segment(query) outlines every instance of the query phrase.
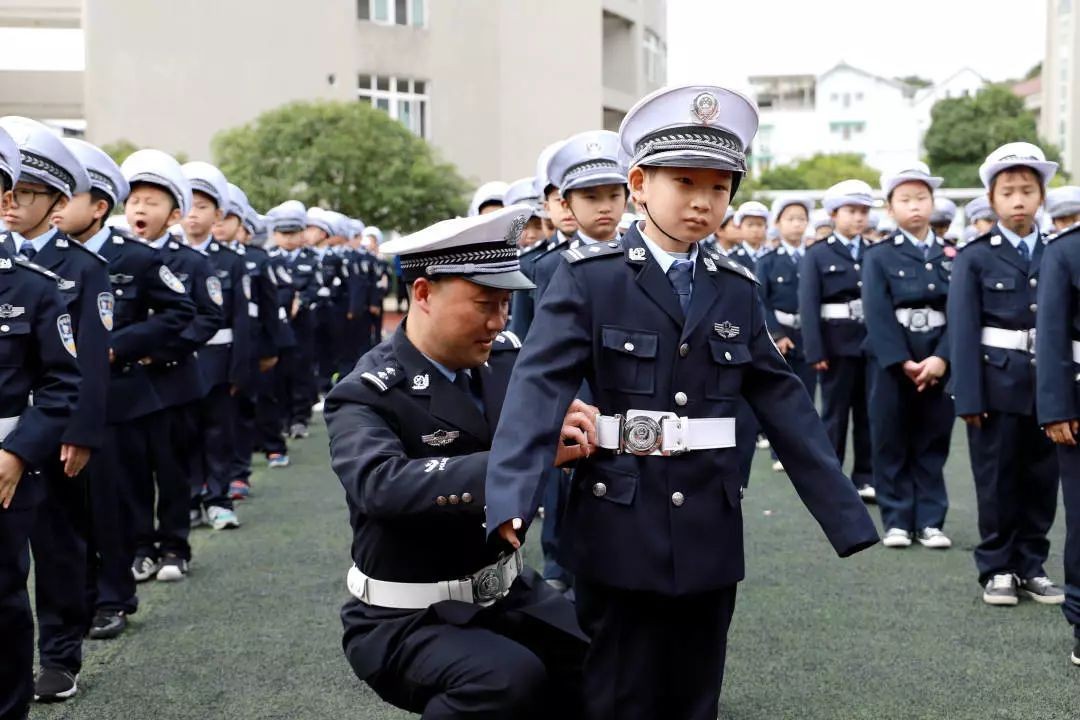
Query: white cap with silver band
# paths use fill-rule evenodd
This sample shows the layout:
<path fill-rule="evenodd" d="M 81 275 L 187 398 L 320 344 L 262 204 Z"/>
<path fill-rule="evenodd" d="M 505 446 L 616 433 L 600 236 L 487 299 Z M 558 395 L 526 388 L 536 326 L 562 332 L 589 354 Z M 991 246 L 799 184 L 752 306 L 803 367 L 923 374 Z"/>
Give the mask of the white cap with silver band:
<path fill-rule="evenodd" d="M 602 448 L 616 451 L 617 454 L 627 453 L 642 456 L 672 456 L 695 450 L 707 450 L 735 447 L 735 418 L 692 418 L 680 417 L 674 413 L 638 410 L 628 410 L 626 415 L 602 416 L 597 417 L 597 445 Z"/>
<path fill-rule="evenodd" d="M 467 577 L 451 580 L 426 583 L 413 583 L 382 581 L 367 576 L 354 564 L 347 573 L 347 585 L 350 593 L 363 603 L 377 607 L 419 610 L 444 601 L 456 601 L 488 606 L 506 595 L 515 579 L 519 576 L 523 568 L 523 561 L 519 551 L 515 552 Z"/>

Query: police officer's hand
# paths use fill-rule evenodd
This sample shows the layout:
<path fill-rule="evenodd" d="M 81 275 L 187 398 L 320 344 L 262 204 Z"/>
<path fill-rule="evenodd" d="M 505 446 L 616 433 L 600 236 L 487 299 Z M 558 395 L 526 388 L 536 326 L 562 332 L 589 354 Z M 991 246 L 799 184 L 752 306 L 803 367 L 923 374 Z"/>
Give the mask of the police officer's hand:
<path fill-rule="evenodd" d="M 64 472 L 66 476 L 72 478 L 78 475 L 85 467 L 88 462 L 91 455 L 90 449 L 85 447 L 69 444 L 61 444 L 60 460 L 64 465 Z"/>
<path fill-rule="evenodd" d="M 576 398 L 568 409 L 563 422 L 554 466 L 559 467 L 589 456 L 595 451 L 597 442 L 595 419 L 599 416 L 599 409 Z"/>
<path fill-rule="evenodd" d="M 783 337 L 776 340 L 776 346 L 782 355 L 786 355 L 796 347 L 793 341 L 787 337 Z"/>
<path fill-rule="evenodd" d="M 515 518 L 500 525 L 497 532 L 500 538 L 512 546 L 516 550 L 521 548 L 521 541 L 517 533 L 523 526 L 523 520 L 520 518 Z"/>
<path fill-rule="evenodd" d="M 16 489 L 25 469 L 23 460 L 16 455 L 5 450 L 0 450 L 0 505 L 5 509 L 9 508 L 14 496 Z"/>
<path fill-rule="evenodd" d="M 829 364 L 827 360 L 823 360 L 813 364 L 813 368 L 817 371 L 822 372 L 826 372 L 829 368 Z"/>
<path fill-rule="evenodd" d="M 259 371 L 266 373 L 277 365 L 279 359 L 278 356 L 271 356 L 273 357 L 259 358 Z"/>
<path fill-rule="evenodd" d="M 983 414 L 965 415 L 961 416 L 965 423 L 966 423 L 970 426 L 978 429 L 982 427 L 982 421 L 990 416 L 988 413 L 981 413 Z"/>
<path fill-rule="evenodd" d="M 1077 438 L 1080 433 L 1080 420 L 1075 419 L 1073 420 L 1047 424 L 1044 429 L 1047 435 L 1054 443 L 1062 445 L 1073 446 L 1077 446 Z"/>

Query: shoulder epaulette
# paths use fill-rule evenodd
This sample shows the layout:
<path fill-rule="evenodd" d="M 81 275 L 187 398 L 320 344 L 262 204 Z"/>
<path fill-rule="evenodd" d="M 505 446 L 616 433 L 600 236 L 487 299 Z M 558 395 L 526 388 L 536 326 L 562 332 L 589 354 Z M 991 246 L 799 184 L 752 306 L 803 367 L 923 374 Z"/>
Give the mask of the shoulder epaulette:
<path fill-rule="evenodd" d="M 958 248 L 958 252 L 991 240 L 995 237 L 998 239 L 997 245 L 1002 241 L 1001 235 L 993 232 L 988 232 L 974 238 Z"/>
<path fill-rule="evenodd" d="M 584 260 L 602 257 L 609 257 L 617 255 L 622 255 L 623 249 L 620 242 L 614 241 L 605 243 L 595 243 L 588 245 L 583 245 L 573 249 L 569 249 L 562 252 L 562 257 L 572 264 L 575 264 Z"/>
<path fill-rule="evenodd" d="M 1080 221 L 1071 226 L 1051 234 L 1045 238 L 1045 242 L 1049 243 L 1061 237 L 1071 234 L 1080 229 Z"/>
<path fill-rule="evenodd" d="M 742 264 L 729 257 L 723 257 L 716 260 L 715 264 L 718 269 L 726 270 L 754 283 L 759 285 L 759 281 L 754 273 Z"/>
<path fill-rule="evenodd" d="M 404 379 L 405 374 L 401 366 L 391 359 L 381 364 L 374 364 L 379 359 L 374 359 L 374 363 L 360 373 L 360 377 L 369 385 L 381 394 L 386 392 Z"/>
<path fill-rule="evenodd" d="M 72 239 L 69 244 L 80 249 L 85 253 L 91 256 L 103 264 L 108 265 L 108 260 L 99 254 L 88 248 L 82 243 Z"/>
<path fill-rule="evenodd" d="M 17 255 L 14 258 L 15 265 L 38 273 L 48 278 L 54 282 L 59 282 L 62 278 L 43 266 L 38 265 Z"/>
<path fill-rule="evenodd" d="M 496 336 L 493 346 L 493 351 L 500 351 L 519 350 L 522 346 L 522 340 L 514 333 L 508 330 L 500 333 Z"/>
<path fill-rule="evenodd" d="M 207 258 L 209 256 L 207 252 L 197 249 L 186 244 L 177 242 L 178 248 L 172 248 L 173 241 L 170 241 L 169 246 L 172 249 L 181 251 L 185 250 L 196 254 L 201 257 Z"/>

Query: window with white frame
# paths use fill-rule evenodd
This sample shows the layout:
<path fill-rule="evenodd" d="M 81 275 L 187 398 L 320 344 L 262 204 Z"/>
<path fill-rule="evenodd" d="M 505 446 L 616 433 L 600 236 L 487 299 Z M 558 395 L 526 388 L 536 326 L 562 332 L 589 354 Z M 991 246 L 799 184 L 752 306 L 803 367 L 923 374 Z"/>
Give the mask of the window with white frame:
<path fill-rule="evenodd" d="M 666 45 L 657 34 L 647 29 L 644 34 L 643 48 L 644 73 L 647 82 L 651 84 L 664 84 L 666 80 Z"/>
<path fill-rule="evenodd" d="M 425 27 L 427 22 L 427 0 L 357 0 L 357 15 L 359 20 L 375 22 L 380 24 Z"/>
<path fill-rule="evenodd" d="M 430 128 L 428 113 L 429 109 L 428 83 L 426 81 L 388 76 L 360 74 L 358 82 L 358 99 L 388 113 L 391 117 L 399 121 L 415 134 L 426 139 L 429 138 Z"/>

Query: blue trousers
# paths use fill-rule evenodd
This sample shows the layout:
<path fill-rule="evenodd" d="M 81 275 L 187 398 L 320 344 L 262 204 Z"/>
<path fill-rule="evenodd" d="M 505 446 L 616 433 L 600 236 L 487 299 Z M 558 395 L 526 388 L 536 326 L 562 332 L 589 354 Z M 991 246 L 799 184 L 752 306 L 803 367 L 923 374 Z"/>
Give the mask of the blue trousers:
<path fill-rule="evenodd" d="M 1080 639 L 1080 447 L 1067 447 L 1058 445 L 1057 449 L 1059 464 L 1061 471 L 1061 483 L 1066 519 L 1066 543 L 1064 551 L 1064 561 L 1066 602 L 1063 608 L 1066 619 L 1072 624 L 1076 637 Z"/>
<path fill-rule="evenodd" d="M 866 360 L 862 357 L 834 357 L 829 359 L 829 369 L 821 374 L 822 418 L 827 434 L 835 449 L 838 458 L 842 464 L 845 458 L 849 423 L 849 417 L 852 424 L 853 466 L 851 477 L 856 486 L 873 483 L 871 444 L 867 400 L 869 392 L 869 382 L 866 370 Z"/>

